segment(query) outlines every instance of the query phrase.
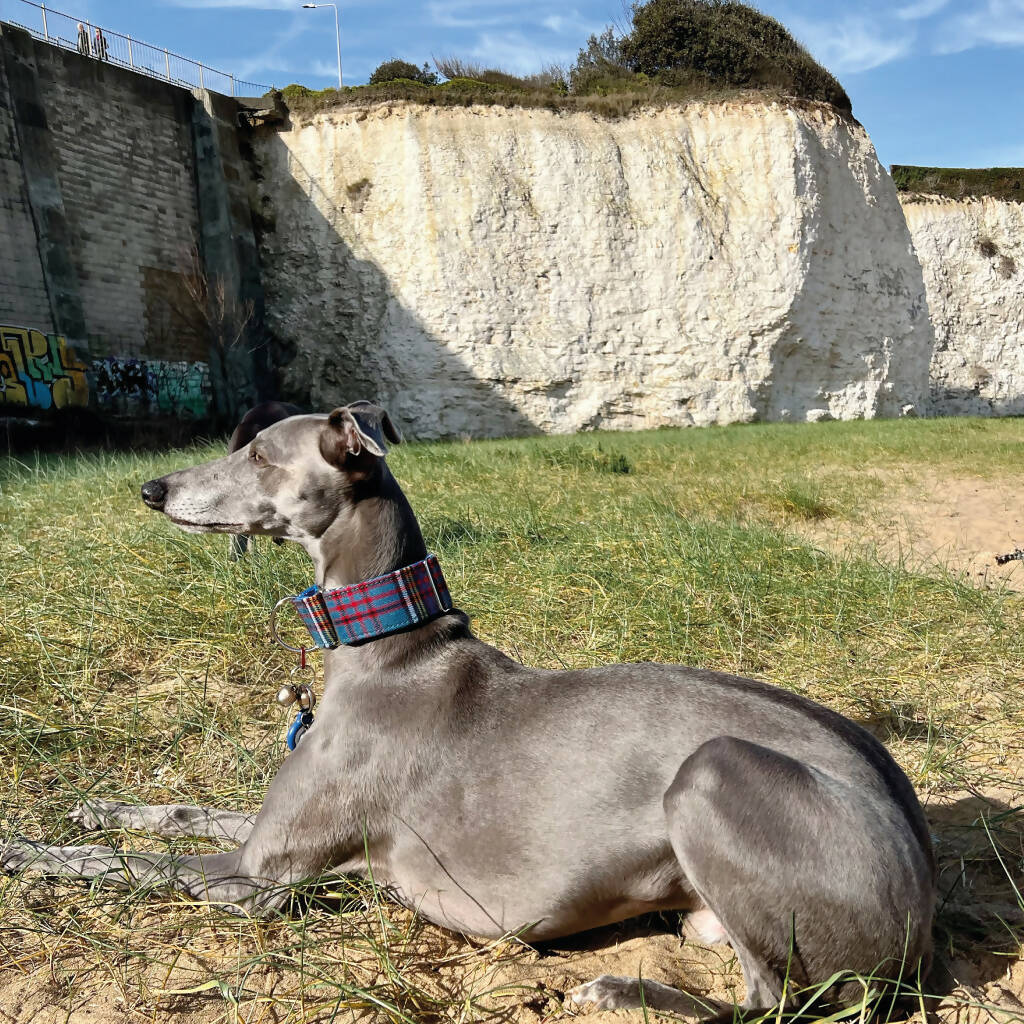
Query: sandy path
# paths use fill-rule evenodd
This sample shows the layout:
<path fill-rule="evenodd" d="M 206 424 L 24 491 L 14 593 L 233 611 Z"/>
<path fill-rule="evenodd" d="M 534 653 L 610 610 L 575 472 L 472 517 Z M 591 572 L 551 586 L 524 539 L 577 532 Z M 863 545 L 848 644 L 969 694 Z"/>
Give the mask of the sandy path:
<path fill-rule="evenodd" d="M 886 560 L 902 559 L 909 568 L 931 569 L 938 566 L 966 575 L 977 585 L 1007 585 L 1013 589 L 1024 590 L 1024 561 L 1012 561 L 1003 566 L 996 565 L 995 557 L 1024 547 L 1024 481 L 1010 483 L 976 478 L 889 474 L 882 479 L 887 492 L 863 521 L 828 520 L 806 526 L 798 532 L 832 550 L 873 549 Z"/>

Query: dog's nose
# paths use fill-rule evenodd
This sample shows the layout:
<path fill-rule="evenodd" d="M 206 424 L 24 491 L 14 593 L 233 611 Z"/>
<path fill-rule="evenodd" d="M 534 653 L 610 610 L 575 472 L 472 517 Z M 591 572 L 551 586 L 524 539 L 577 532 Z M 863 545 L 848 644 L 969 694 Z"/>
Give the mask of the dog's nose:
<path fill-rule="evenodd" d="M 167 488 L 165 483 L 160 479 L 154 479 L 143 484 L 141 490 L 141 496 L 146 505 L 155 510 L 162 510 L 167 496 Z"/>

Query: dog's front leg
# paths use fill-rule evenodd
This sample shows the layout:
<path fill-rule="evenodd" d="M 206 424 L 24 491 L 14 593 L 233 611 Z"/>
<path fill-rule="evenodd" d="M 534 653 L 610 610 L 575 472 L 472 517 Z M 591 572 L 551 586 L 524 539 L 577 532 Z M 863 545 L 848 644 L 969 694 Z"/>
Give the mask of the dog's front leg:
<path fill-rule="evenodd" d="M 292 885 L 331 866 L 333 843 L 329 817 L 323 820 L 311 813 L 311 806 L 322 810 L 324 803 L 309 781 L 317 776 L 307 762 L 313 758 L 311 746 L 288 757 L 272 783 L 264 806 L 254 822 L 237 822 L 248 833 L 237 851 L 192 855 L 174 853 L 158 854 L 115 850 L 105 846 L 55 846 L 18 838 L 0 849 L 0 869 L 10 872 L 29 871 L 46 875 L 92 880 L 127 890 L 159 888 L 180 890 L 195 898 L 257 915 L 283 905 Z"/>
<path fill-rule="evenodd" d="M 257 914 L 275 909 L 285 901 L 290 883 L 296 880 L 285 870 L 276 877 L 255 875 L 247 871 L 244 862 L 244 849 L 219 854 L 191 855 L 137 853 L 116 850 L 103 846 L 52 846 L 20 838 L 0 850 L 0 867 L 9 872 L 29 871 L 45 875 L 98 881 L 102 884 L 132 891 L 161 888 L 179 890 L 198 900 L 222 905 L 231 910 Z"/>
<path fill-rule="evenodd" d="M 164 837 L 186 836 L 227 840 L 242 843 L 251 833 L 255 820 L 255 815 L 209 807 L 173 804 L 159 805 L 137 805 L 92 798 L 75 807 L 68 815 L 69 819 L 85 829 L 111 829 L 122 828 L 149 832 Z"/>

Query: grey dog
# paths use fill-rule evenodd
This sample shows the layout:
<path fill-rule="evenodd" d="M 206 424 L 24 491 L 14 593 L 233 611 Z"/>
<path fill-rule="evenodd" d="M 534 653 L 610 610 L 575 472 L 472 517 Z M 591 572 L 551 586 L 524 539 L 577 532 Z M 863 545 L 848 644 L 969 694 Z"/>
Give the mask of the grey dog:
<path fill-rule="evenodd" d="M 578 672 L 526 668 L 473 636 L 466 614 L 454 608 L 419 628 L 325 654 L 325 688 L 316 722 L 274 777 L 257 816 L 186 806 L 143 807 L 94 800 L 71 814 L 85 827 L 120 826 L 232 838 L 241 844 L 231 852 L 191 855 L 118 852 L 102 846 L 54 847 L 19 839 L 2 850 L 3 865 L 101 880 L 126 887 L 163 885 L 253 914 L 282 906 L 293 884 L 327 870 L 372 875 L 424 918 L 459 932 L 490 938 L 514 931 L 529 940 L 547 940 L 663 908 L 690 911 L 704 940 L 730 942 L 743 970 L 748 1010 L 771 1008 L 792 988 L 826 982 L 841 970 L 891 979 L 922 977 L 931 959 L 936 869 L 925 819 L 910 783 L 879 741 L 841 715 L 783 689 L 726 674 L 661 664 L 612 665 Z M 300 543 L 313 559 L 317 582 L 327 589 L 367 580 L 427 556 L 418 522 L 383 457 L 399 436 L 384 410 L 356 402 L 326 415 L 304 415 L 278 421 L 230 456 L 149 481 L 141 488 L 144 501 L 186 531 L 266 534 Z M 608 1008 L 641 1005 L 638 980 L 605 976 L 572 991 L 572 999 Z M 645 981 L 642 995 L 648 1007 L 693 1010 L 694 996 Z M 861 989 L 847 978 L 830 993 L 842 1001 Z"/>

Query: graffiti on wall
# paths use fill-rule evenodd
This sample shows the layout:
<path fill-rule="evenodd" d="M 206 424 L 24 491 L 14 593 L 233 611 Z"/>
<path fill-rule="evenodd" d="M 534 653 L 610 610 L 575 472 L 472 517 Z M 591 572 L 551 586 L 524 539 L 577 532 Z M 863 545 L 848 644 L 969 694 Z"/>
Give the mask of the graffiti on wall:
<path fill-rule="evenodd" d="M 209 366 L 202 362 L 154 360 L 105 356 L 81 362 L 63 337 L 18 326 L 0 325 L 0 413 L 7 407 L 39 411 L 89 405 L 108 414 L 133 416 L 150 414 L 179 415 L 198 419 L 207 415 L 212 398 Z M 100 340 L 90 338 L 90 345 Z"/>
<path fill-rule="evenodd" d="M 38 331 L 16 326 L 0 325 L 0 406 L 16 406 L 43 410 L 88 405 L 89 389 L 86 366 L 80 362 L 63 337 L 54 334 L 46 335 Z"/>
<path fill-rule="evenodd" d="M 97 405 L 117 414 L 136 414 L 145 413 L 176 414 L 199 418 L 207 414 L 212 395 L 208 364 L 197 362 L 152 360 L 112 357 L 105 357 L 91 361 L 90 373 Z"/>

